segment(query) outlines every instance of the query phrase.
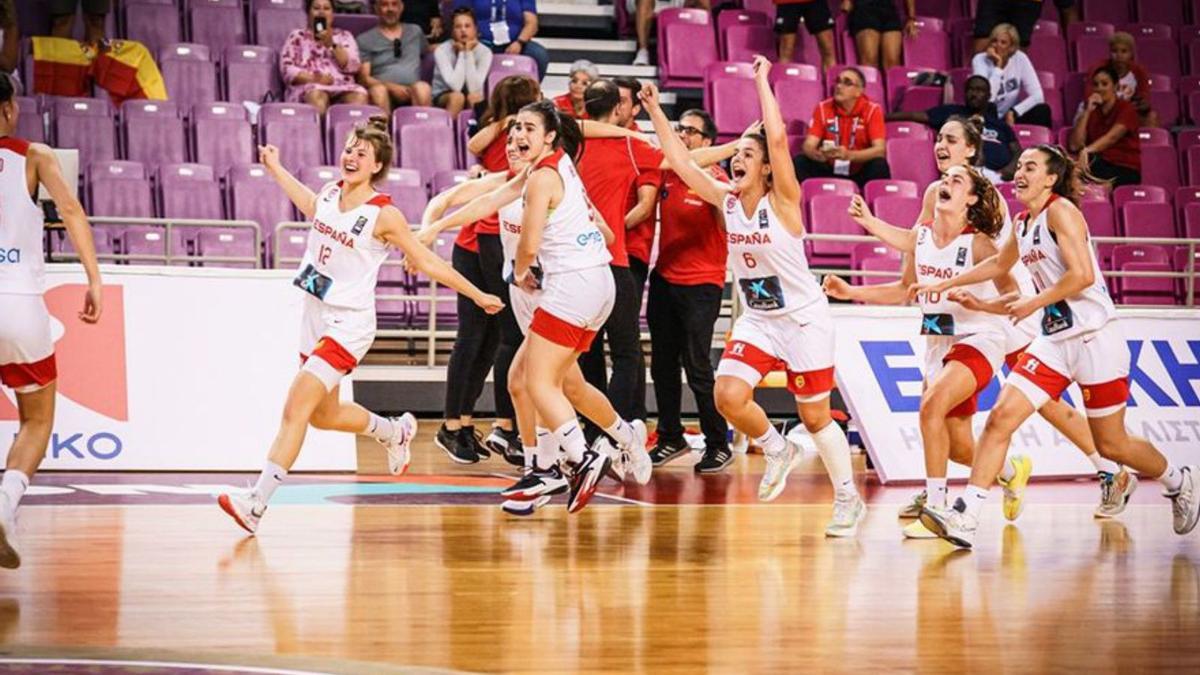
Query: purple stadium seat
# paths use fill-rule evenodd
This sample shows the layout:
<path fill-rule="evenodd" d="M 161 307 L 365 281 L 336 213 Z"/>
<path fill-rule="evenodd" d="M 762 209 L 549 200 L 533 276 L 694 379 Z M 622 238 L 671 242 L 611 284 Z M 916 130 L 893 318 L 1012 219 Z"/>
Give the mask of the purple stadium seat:
<path fill-rule="evenodd" d="M 734 44 L 741 43 L 739 54 L 746 54 L 746 44 L 757 44 L 752 36 L 757 32 L 743 30 L 750 27 L 765 27 L 769 31 L 773 30 L 773 21 L 769 16 L 761 12 L 732 9 L 728 9 L 717 14 L 717 30 L 719 51 L 724 60 L 745 60 L 740 57 L 730 57 L 731 29 L 738 28 L 732 35 Z M 765 51 L 761 50 L 757 51 L 774 60 L 777 55 L 774 40 L 765 44 Z M 752 41 L 747 43 L 747 38 Z"/>
<path fill-rule="evenodd" d="M 887 139 L 886 146 L 886 155 L 892 177 L 898 179 L 911 180 L 920 185 L 926 185 L 936 179 L 938 175 L 936 164 L 932 154 L 933 143 L 927 140 L 908 138 Z"/>
<path fill-rule="evenodd" d="M 213 166 L 217 176 L 224 176 L 232 165 L 248 163 L 256 157 L 250 122 L 246 119 L 245 109 L 239 105 L 220 103 L 208 103 L 195 105 L 192 110 L 192 121 L 194 156 L 197 162 Z"/>
<path fill-rule="evenodd" d="M 376 287 L 376 314 L 379 325 L 389 327 L 403 327 L 408 325 L 410 318 L 410 302 L 406 300 L 382 299 L 386 296 L 410 295 L 409 280 L 402 264 L 403 255 L 394 251 L 379 271 Z M 290 232 L 286 236 L 290 238 L 298 235 Z M 303 248 L 299 254 L 303 256 Z"/>
<path fill-rule="evenodd" d="M 717 14 L 717 34 L 723 34 L 728 28 L 738 25 L 773 25 L 773 16 L 763 12 L 743 9 L 730 8 Z"/>
<path fill-rule="evenodd" d="M 881 243 L 858 243 L 852 247 L 850 259 L 850 267 L 854 270 L 883 271 L 900 272 L 901 256 L 897 251 Z M 897 278 L 882 276 L 857 276 L 851 276 L 851 283 L 855 285 L 873 285 L 894 282 Z"/>
<path fill-rule="evenodd" d="M 939 19 L 924 17 L 918 17 L 917 22 L 921 29 L 915 37 L 910 37 L 906 35 L 903 39 L 903 62 L 906 66 L 915 67 L 924 67 L 939 70 L 946 70 L 950 68 L 949 38 L 943 28 L 943 22 Z"/>
<path fill-rule="evenodd" d="M 886 90 L 890 108 L 895 108 L 899 102 L 905 89 L 914 86 L 913 82 L 917 76 L 924 72 L 937 72 L 930 68 L 910 66 L 895 66 L 888 69 L 885 74 Z"/>
<path fill-rule="evenodd" d="M 1122 0 L 1079 0 L 1078 5 L 1081 9 L 1082 17 L 1090 21 L 1102 21 L 1117 25 L 1131 22 L 1133 18 L 1127 3 Z"/>
<path fill-rule="evenodd" d="M 19 111 L 16 132 L 17 136 L 31 142 L 45 143 L 46 137 L 43 114 L 38 98 L 19 96 L 15 98 Z"/>
<path fill-rule="evenodd" d="M 886 122 L 886 134 L 887 138 L 918 138 L 922 139 L 933 140 L 935 136 L 934 132 L 926 125 L 913 122 L 894 122 Z"/>
<path fill-rule="evenodd" d="M 721 34 L 723 60 L 750 62 L 756 54 L 762 54 L 773 61 L 777 59 L 777 51 L 774 30 L 771 25 L 756 24 L 732 25 Z"/>
<path fill-rule="evenodd" d="M 272 49 L 277 53 L 282 47 L 287 37 L 293 30 L 304 28 L 307 20 L 307 16 L 303 8 L 295 9 L 280 7 L 262 7 L 254 10 L 255 43 Z"/>
<path fill-rule="evenodd" d="M 1066 73 L 1061 91 L 1064 104 L 1064 111 L 1070 122 L 1073 122 L 1076 115 L 1080 108 L 1085 87 L 1086 74 L 1078 72 Z"/>
<path fill-rule="evenodd" d="M 397 108 L 393 113 L 391 124 L 393 138 L 400 153 L 395 161 L 398 166 L 411 166 L 404 163 L 405 151 L 403 140 L 405 128 L 426 125 L 444 128 L 450 132 L 449 154 L 444 157 L 431 157 L 428 149 L 409 148 L 414 154 L 407 157 L 428 157 L 435 163 L 426 165 L 422 175 L 429 179 L 433 173 L 424 173 L 425 170 L 457 169 L 457 148 L 454 137 L 454 121 L 445 110 L 431 107 L 409 107 Z M 442 137 L 442 130 L 432 131 L 440 149 L 446 143 Z M 443 166 L 447 161 L 450 166 Z"/>
<path fill-rule="evenodd" d="M 704 66 L 719 59 L 716 41 L 709 13 L 702 10 L 669 8 L 657 13 L 657 57 L 661 88 L 701 86 L 703 80 Z"/>
<path fill-rule="evenodd" d="M 1171 194 L 1180 184 L 1177 156 L 1173 148 L 1161 146 L 1147 146 L 1140 149 L 1142 166 L 1141 175 L 1143 184 L 1162 186 Z"/>
<path fill-rule="evenodd" d="M 1062 35 L 1061 25 L 1058 22 L 1044 19 L 1040 19 L 1034 23 L 1033 32 L 1035 34 Z"/>
<path fill-rule="evenodd" d="M 1115 31 L 1115 26 L 1110 23 L 1095 21 L 1081 20 L 1068 25 L 1066 29 L 1066 36 L 1069 44 L 1074 44 L 1079 38 L 1087 36 L 1101 36 L 1106 38 L 1112 35 Z"/>
<path fill-rule="evenodd" d="M 974 19 L 967 17 L 954 18 L 948 21 L 952 62 L 956 67 L 968 66 L 973 53 L 973 41 Z"/>
<path fill-rule="evenodd" d="M 468 172 L 460 170 L 446 171 L 436 173 L 431 182 L 431 194 L 436 195 L 456 185 L 468 180 Z"/>
<path fill-rule="evenodd" d="M 790 124 L 795 121 L 806 123 L 811 119 L 811 114 L 816 106 L 824 97 L 819 72 L 814 66 L 807 64 L 788 64 L 778 66 L 772 69 L 773 89 L 786 122 Z"/>
<path fill-rule="evenodd" d="M 266 242 L 273 242 L 276 224 L 293 220 L 292 205 L 284 193 L 267 173 L 266 168 L 258 164 L 242 164 L 231 167 L 228 174 L 227 183 L 230 197 L 231 215 L 234 220 L 247 220 L 257 222 Z"/>
<path fill-rule="evenodd" d="M 344 148 L 347 138 L 355 126 L 367 122 L 372 115 L 385 115 L 384 110 L 372 105 L 334 104 L 328 108 L 325 118 L 327 155 L 332 163 L 336 164 Z"/>
<path fill-rule="evenodd" d="M 1188 297 L 1188 282 L 1186 278 L 1177 280 L 1177 290 L 1181 302 L 1193 307 L 1200 298 L 1200 250 L 1196 250 L 1191 263 L 1192 281 L 1192 297 L 1190 303 Z M 1173 256 L 1173 268 L 1179 272 L 1189 272 L 1188 250 L 1183 247 L 1178 247 Z"/>
<path fill-rule="evenodd" d="M 807 204 L 814 197 L 820 195 L 831 195 L 852 196 L 859 193 L 857 186 L 853 181 L 843 178 L 808 178 L 801 182 L 802 198 Z"/>
<path fill-rule="evenodd" d="M 307 226 L 293 226 L 282 229 L 275 233 L 275 247 L 272 252 L 273 260 L 273 266 L 277 268 L 295 268 L 302 259 L 306 249 L 307 237 Z"/>
<path fill-rule="evenodd" d="M 1110 51 L 1108 42 L 1110 37 L 1103 35 L 1084 35 L 1075 40 L 1072 45 L 1072 52 L 1076 69 L 1081 72 L 1089 68 L 1094 64 L 1109 57 Z M 1036 68 L 1041 66 L 1035 63 Z"/>
<path fill-rule="evenodd" d="M 1117 227 L 1113 207 L 1109 201 L 1089 200 L 1081 202 L 1080 209 L 1087 223 L 1090 235 L 1094 237 L 1112 237 L 1117 236 Z M 1097 244 L 1099 260 L 1102 269 L 1110 269 L 1113 244 Z"/>
<path fill-rule="evenodd" d="M 1117 301 L 1123 304 L 1168 305 L 1176 304 L 1177 279 L 1169 277 L 1119 277 L 1117 281 Z M 1126 262 L 1118 270 L 1124 272 L 1169 272 L 1174 271 L 1168 262 Z"/>
<path fill-rule="evenodd" d="M 757 101 L 753 71 L 749 63 L 717 62 L 708 65 L 704 72 L 704 108 L 710 111 L 717 128 L 720 142 L 724 142 L 739 135 L 752 123 L 761 117 Z"/>
<path fill-rule="evenodd" d="M 1181 75 L 1180 57 L 1178 48 L 1173 38 L 1155 37 L 1138 37 L 1137 42 L 1138 61 L 1148 72 L 1168 76 L 1175 78 Z"/>
<path fill-rule="evenodd" d="M 1051 131 L 1045 127 L 1034 125 L 1028 125 L 1016 124 L 1013 129 L 1022 148 L 1027 148 L 1035 145 L 1052 143 L 1053 139 Z"/>
<path fill-rule="evenodd" d="M 300 171 L 297 177 L 304 185 L 314 192 L 318 192 L 326 185 L 331 182 L 335 182 L 341 180 L 341 174 L 340 169 L 336 166 L 317 166 L 313 167 L 303 167 Z"/>
<path fill-rule="evenodd" d="M 1055 35 L 1034 35 L 1027 51 L 1028 56 L 1037 71 L 1047 71 L 1057 74 L 1066 74 L 1070 69 L 1068 65 L 1066 42 L 1063 37 Z"/>
<path fill-rule="evenodd" d="M 1144 38 L 1164 38 L 1171 39 L 1175 35 L 1171 25 L 1163 23 L 1139 22 L 1125 24 L 1118 26 L 1118 30 L 1130 33 L 1138 42 Z"/>
<path fill-rule="evenodd" d="M 876 179 L 867 183 L 864 190 L 864 197 L 869 207 L 874 208 L 877 199 L 884 196 L 913 197 L 920 198 L 920 187 L 911 181 L 890 179 Z"/>
<path fill-rule="evenodd" d="M 1170 254 L 1166 246 L 1141 244 L 1123 244 L 1116 246 L 1113 251 L 1112 269 L 1119 269 L 1125 264 L 1132 262 L 1170 263 Z"/>
<path fill-rule="evenodd" d="M 251 101 L 258 103 L 281 99 L 283 90 L 276 53 L 271 48 L 251 45 L 233 45 L 225 48 L 222 61 L 222 66 L 225 100 L 236 103 Z"/>
<path fill-rule="evenodd" d="M 437 301 L 437 324 L 442 327 L 453 326 L 457 319 L 457 304 L 455 299 L 456 293 L 447 287 L 439 285 L 436 293 Z M 438 236 L 432 249 L 440 256 L 448 261 L 451 257 L 456 236 L 454 232 L 445 232 Z M 430 292 L 430 279 L 423 275 L 413 275 L 409 280 L 409 291 L 421 295 L 428 296 Z M 430 315 L 430 303 L 426 300 L 417 300 L 412 302 L 413 322 L 428 322 Z"/>
<path fill-rule="evenodd" d="M 217 220 L 224 219 L 221 186 L 215 181 L 211 166 L 196 164 L 172 164 L 161 167 L 159 174 L 159 201 L 161 208 L 160 217 L 167 218 Z M 204 228 L 190 226 L 173 226 L 169 238 L 171 256 L 200 256 L 199 235 Z M 194 264 L 193 261 L 183 260 L 175 264 Z"/>
<path fill-rule="evenodd" d="M 241 4 L 238 0 L 189 0 L 190 38 L 192 42 L 208 45 L 214 53 L 222 53 L 228 46 L 244 44 L 250 41 Z"/>
<path fill-rule="evenodd" d="M 399 142 L 399 167 L 417 169 L 423 178 L 430 179 L 438 172 L 456 169 L 454 134 L 452 127 L 439 124 L 409 124 L 402 127 L 397 131 Z"/>
<path fill-rule="evenodd" d="M 379 191 L 390 196 L 394 204 L 405 216 L 411 225 L 419 225 L 427 202 L 427 194 L 422 176 L 416 171 L 412 169 L 390 169 L 386 177 L 378 186 Z M 439 176 L 455 172 L 439 172 Z"/>
<path fill-rule="evenodd" d="M 1200 202 L 1200 186 L 1187 186 L 1178 188 L 1175 192 L 1174 197 L 1174 202 L 1176 209 L 1177 222 L 1184 223 L 1185 231 L 1189 233 L 1185 236 L 1192 237 L 1190 233 L 1194 232 L 1198 233 L 1196 237 L 1200 237 L 1200 229 L 1193 229 L 1187 216 L 1187 207 L 1194 203 Z M 1197 210 L 1195 215 L 1191 217 L 1195 223 L 1200 224 L 1200 210 Z"/>
<path fill-rule="evenodd" d="M 501 54 L 494 57 L 487 78 L 487 90 L 489 95 L 498 82 L 511 75 L 525 75 L 536 80 L 538 75 L 536 61 L 530 57 L 522 55 Z"/>
<path fill-rule="evenodd" d="M 1185 24 L 1184 9 L 1184 3 L 1177 0 L 1134 0 L 1136 15 L 1139 21 L 1156 21 L 1176 26 Z"/>
<path fill-rule="evenodd" d="M 157 54 L 168 45 L 181 42 L 182 38 L 180 27 L 180 12 L 173 3 L 150 0 L 127 0 L 120 5 L 124 13 L 125 35 L 128 39 L 142 42 L 152 54 Z"/>
<path fill-rule="evenodd" d="M 847 211 L 852 197 L 841 195 L 820 194 L 808 199 L 811 216 L 807 223 L 812 234 L 845 234 L 856 235 L 863 234 L 863 230 L 849 215 Z M 815 267 L 827 266 L 848 267 L 854 244 L 848 243 L 810 240 L 812 257 L 810 259 Z"/>
<path fill-rule="evenodd" d="M 456 123 L 456 135 L 458 163 L 460 167 L 469 167 L 475 160 L 474 156 L 468 157 L 469 153 L 467 147 L 470 137 L 476 130 L 477 126 L 474 111 L 470 109 L 466 109 L 459 113 Z"/>
<path fill-rule="evenodd" d="M 1129 202 L 1119 208 L 1121 236 L 1137 237 L 1176 238 L 1178 234 L 1175 222 L 1174 210 L 1171 204 L 1163 202 Z"/>
<path fill-rule="evenodd" d="M 444 109 L 433 107 L 423 107 L 407 106 L 396 109 L 392 116 L 392 122 L 393 132 L 402 127 L 412 124 L 437 124 L 452 128 L 455 120 Z"/>
<path fill-rule="evenodd" d="M 290 171 L 294 173 L 306 166 L 316 166 L 325 164 L 319 117 L 316 109 L 306 104 L 278 103 L 264 104 L 259 112 L 259 133 L 261 142 L 279 146 L 281 163 Z"/>
<path fill-rule="evenodd" d="M 250 5 L 252 10 L 256 10 L 264 8 L 293 9 L 304 9 L 305 5 L 305 0 L 251 0 Z"/>
<path fill-rule="evenodd" d="M 185 161 L 185 146 L 184 125 L 178 114 L 178 108 L 173 101 L 129 100 L 121 106 L 121 130 L 126 157 L 131 160 L 141 162 L 151 167 L 169 163 L 179 163 Z"/>
<path fill-rule="evenodd" d="M 216 101 L 216 65 L 210 61 L 210 50 L 206 45 L 187 43 L 181 43 L 168 46 L 162 50 L 159 60 L 160 67 L 170 99 L 174 101 L 182 108 L 187 109 L 195 104 Z"/>
<path fill-rule="evenodd" d="M 914 225 L 919 217 L 922 209 L 922 201 L 920 197 L 901 195 L 880 196 L 876 201 L 872 211 L 878 218 L 898 227 L 910 227 Z"/>
<path fill-rule="evenodd" d="M 1161 187 L 1153 185 L 1126 185 L 1118 187 L 1113 191 L 1112 200 L 1115 209 L 1119 212 L 1124 205 L 1131 202 L 1147 202 L 1170 203 L 1171 198 L 1167 191 Z"/>
<path fill-rule="evenodd" d="M 56 132 L 55 137 L 55 146 L 61 148 L 77 148 L 79 152 L 79 164 L 81 172 L 91 163 L 114 159 L 116 147 L 113 116 L 109 102 L 103 99 L 71 98 L 54 98 L 53 108 Z"/>
<path fill-rule="evenodd" d="M 137 162 L 119 161 L 96 162 L 89 167 L 87 186 L 89 214 L 98 217 L 121 217 L 142 218 L 153 217 L 153 201 L 144 166 Z M 114 243 L 114 252 L 125 254 L 140 254 L 158 256 L 166 256 L 166 243 L 162 228 L 140 225 L 116 224 L 94 224 L 93 228 L 104 232 Z M 153 264 L 160 261 L 132 261 L 136 264 Z"/>
<path fill-rule="evenodd" d="M 1173 127 L 1179 122 L 1180 112 L 1179 98 L 1177 92 L 1173 91 L 1150 91 L 1150 101 L 1151 107 L 1158 115 L 1160 124 L 1166 127 Z M 1155 76 L 1155 79 L 1165 79 L 1165 76 Z"/>

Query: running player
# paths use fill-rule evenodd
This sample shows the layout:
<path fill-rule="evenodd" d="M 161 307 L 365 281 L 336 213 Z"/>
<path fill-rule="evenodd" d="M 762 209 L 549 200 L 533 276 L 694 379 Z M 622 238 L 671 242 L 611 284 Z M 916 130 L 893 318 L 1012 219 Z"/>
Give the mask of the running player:
<path fill-rule="evenodd" d="M 367 124 L 358 126 L 348 137 L 341 158 L 342 179 L 314 193 L 281 166 L 276 146 L 260 146 L 260 159 L 298 209 L 312 220 L 307 248 L 294 284 L 305 292 L 301 330 L 301 369 L 291 385 L 277 434 L 260 477 L 248 496 L 221 494 L 217 502 L 243 528 L 254 534 L 271 496 L 297 458 L 308 426 L 372 436 L 386 447 L 390 473 L 400 475 L 408 468 L 410 445 L 416 431 L 416 419 L 410 414 L 388 420 L 354 403 L 342 403 L 339 398 L 340 380 L 357 365 L 372 345 L 375 334 L 375 288 L 378 271 L 393 246 L 403 251 L 421 272 L 471 298 L 490 314 L 503 308 L 501 300 L 478 289 L 415 239 L 403 214 L 372 186 L 386 174 L 394 152 L 384 117 L 373 117 Z"/>
<path fill-rule="evenodd" d="M 977 410 L 978 394 L 987 386 L 1005 358 L 1006 320 L 1001 316 L 966 307 L 941 294 L 922 294 L 917 297 L 923 316 L 920 332 L 926 336 L 924 383 L 919 412 L 926 467 L 928 504 L 945 504 L 948 459 L 970 466 L 974 449 L 973 416 Z M 969 269 L 975 260 L 983 260 L 997 253 L 995 240 L 1004 226 L 1003 200 L 988 180 L 974 169 L 959 165 L 951 167 L 934 186 L 936 195 L 932 220 L 922 220 L 916 228 L 890 234 L 887 242 L 905 253 L 901 279 L 893 283 L 853 287 L 837 276 L 829 275 L 824 278 L 825 292 L 833 298 L 881 304 L 905 304 L 912 283 L 929 284 Z M 1017 289 L 1015 281 L 1006 274 L 992 284 L 983 282 L 970 287 L 981 303 Z M 918 521 L 904 528 L 906 538 L 934 538 Z M 873 218 L 864 205 L 856 201 L 849 210 L 857 222 L 864 223 Z M 1010 483 L 1021 463 L 1005 463 Z"/>
<path fill-rule="evenodd" d="M 656 88 L 648 85 L 640 94 L 673 170 L 703 199 L 723 210 L 733 272 L 745 302 L 745 313 L 735 321 L 732 337 L 720 361 L 714 395 L 719 412 L 735 427 L 754 439 L 765 452 L 768 464 L 758 492 L 761 500 L 773 500 L 782 492 L 798 452 L 770 422 L 764 410 L 753 401 L 753 389 L 781 360 L 787 365 L 789 389 L 796 398 L 799 415 L 818 448 L 835 489 L 834 515 L 825 533 L 830 536 L 853 536 L 867 509 L 854 484 L 848 441 L 830 415 L 830 393 L 834 384 L 834 332 L 826 297 L 808 268 L 803 239 L 806 231 L 800 206 L 801 193 L 788 150 L 785 125 L 769 81 L 770 62 L 759 55 L 753 63 L 766 138 L 753 133 L 742 137 L 731 163 L 732 184 L 720 182 L 692 162 L 659 104 Z"/>
<path fill-rule="evenodd" d="M 927 506 L 919 516 L 925 527 L 959 547 L 971 548 L 977 531 L 979 514 L 1015 430 L 1049 400 L 1058 398 L 1072 382 L 1080 383 L 1091 433 L 1102 456 L 1159 480 L 1173 507 L 1174 530 L 1181 535 L 1192 531 L 1200 514 L 1195 466 L 1175 467 L 1147 440 L 1129 435 L 1124 426 L 1130 355 L 1090 241 L 1086 222 L 1076 203 L 1082 193 L 1081 170 L 1058 146 L 1040 145 L 1022 152 L 1015 176 L 1016 196 L 1028 210 L 1016 216 L 1014 233 L 997 254 L 964 273 L 922 290 L 936 292 L 995 278 L 1022 261 L 1033 276 L 1037 294 L 1009 299 L 1005 304 L 1010 318 L 1016 323 L 1040 311 L 1040 333 L 1020 357 L 983 429 L 967 489 L 950 510 Z"/>
<path fill-rule="evenodd" d="M 78 318 L 86 323 L 97 323 L 102 312 L 102 287 L 91 230 L 79 201 L 71 193 L 52 150 L 44 144 L 32 143 L 12 136 L 20 112 L 10 77 L 0 75 L 0 384 L 15 391 L 20 424 L 8 453 L 3 477 L 0 481 L 0 567 L 12 569 L 21 565 L 14 541 L 17 507 L 46 452 L 53 425 L 57 374 L 50 316 L 43 299 L 45 288 L 44 223 L 42 210 L 35 201 L 39 185 L 44 185 L 55 204 L 89 281 Z"/>

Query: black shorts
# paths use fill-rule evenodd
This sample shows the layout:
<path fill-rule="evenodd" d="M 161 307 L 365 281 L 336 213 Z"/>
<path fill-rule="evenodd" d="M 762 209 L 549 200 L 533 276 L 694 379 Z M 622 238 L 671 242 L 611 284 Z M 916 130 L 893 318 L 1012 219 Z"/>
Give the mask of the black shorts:
<path fill-rule="evenodd" d="M 974 27 L 974 38 L 988 38 L 995 26 L 1004 23 L 1011 24 L 1017 29 L 1022 47 L 1029 46 L 1034 25 L 1040 17 L 1043 7 L 1041 2 L 1034 0 L 979 0 Z M 1069 7 L 1072 0 L 1059 5 Z"/>
<path fill-rule="evenodd" d="M 802 17 L 809 33 L 815 35 L 834 28 L 834 21 L 826 0 L 812 0 L 811 2 L 800 4 L 795 3 L 776 5 L 775 33 L 780 34 L 793 34 L 797 32 Z"/>
<path fill-rule="evenodd" d="M 107 15 L 111 9 L 111 0 L 49 0 L 50 16 L 58 16 L 71 15 L 75 14 L 79 6 L 82 5 L 84 14 L 93 15 Z"/>
<path fill-rule="evenodd" d="M 903 26 L 898 12 L 895 3 L 890 0 L 856 0 L 852 12 L 850 13 L 848 27 L 852 35 L 864 30 L 873 30 L 881 33 L 888 32 L 898 32 L 902 30 Z"/>

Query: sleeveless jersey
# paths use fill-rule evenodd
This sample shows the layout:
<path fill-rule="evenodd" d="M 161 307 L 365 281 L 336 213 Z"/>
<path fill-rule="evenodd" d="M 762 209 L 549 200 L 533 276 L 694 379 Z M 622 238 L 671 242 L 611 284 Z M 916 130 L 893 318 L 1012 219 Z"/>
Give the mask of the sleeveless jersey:
<path fill-rule="evenodd" d="M 44 217 L 41 209 L 30 197 L 26 173 L 26 157 L 30 142 L 12 137 L 0 137 L 0 294 L 42 295 L 45 287 L 44 238 Z"/>
<path fill-rule="evenodd" d="M 746 216 L 737 195 L 731 192 L 726 196 L 722 209 L 725 225 L 730 261 L 736 283 L 741 292 L 745 308 L 748 312 L 771 315 L 780 315 L 805 309 L 818 304 L 827 308 L 827 300 L 809 269 L 802 237 L 795 236 L 785 228 L 771 206 L 768 194 L 761 197 L 751 217 Z"/>
<path fill-rule="evenodd" d="M 1035 314 L 1014 325 L 1005 319 L 1004 324 L 1010 347 L 1028 345 L 1040 331 L 1040 318 Z M 1008 271 L 1016 283 L 1020 292 L 1024 296 L 1032 296 L 1037 293 L 1029 271 L 1022 263 L 1014 266 Z M 1011 237 L 1015 236 L 1013 221 L 1006 202 L 1001 199 L 1001 204 L 1004 214 L 1004 224 L 996 240 L 997 250 L 1002 249 Z"/>
<path fill-rule="evenodd" d="M 563 196 L 559 204 L 550 210 L 544 230 L 538 257 L 540 265 L 546 273 L 565 272 L 609 264 L 612 259 L 600 230 L 596 224 L 596 215 L 573 161 L 560 149 L 537 164 L 537 169 L 549 167 L 557 171 L 563 183 Z"/>
<path fill-rule="evenodd" d="M 918 224 L 914 259 L 917 281 L 921 285 L 933 284 L 956 277 L 974 266 L 973 241 L 976 231 L 969 227 L 950 241 L 945 247 L 939 248 L 934 240 L 934 231 L 929 223 Z M 1003 333 L 1006 319 L 999 315 L 970 310 L 946 298 L 947 294 L 921 293 L 917 299 L 923 314 L 920 334 L 934 336 L 967 335 L 981 333 Z M 984 301 L 998 296 L 991 280 L 968 285 L 963 288 Z"/>
<path fill-rule="evenodd" d="M 392 203 L 387 195 L 377 194 L 361 205 L 343 213 L 338 206 L 343 187 L 340 181 L 326 186 L 317 194 L 315 215 L 309 233 L 306 250 L 293 284 L 329 305 L 351 309 L 366 310 L 375 308 L 375 288 L 379 268 L 388 256 L 390 247 L 374 237 L 376 222 L 382 208 Z"/>
<path fill-rule="evenodd" d="M 1087 263 L 1093 267 L 1094 283 L 1076 295 L 1044 308 L 1041 317 L 1041 333 L 1055 342 L 1099 329 L 1115 316 L 1115 307 L 1109 295 L 1094 252 L 1089 242 Z M 1048 212 L 1056 196 L 1052 196 L 1036 219 L 1031 219 L 1028 212 L 1019 213 L 1015 225 L 1017 233 L 1021 260 L 1031 273 L 1034 285 L 1039 293 L 1054 285 L 1065 274 L 1066 268 L 1055 236 L 1048 227 Z"/>
<path fill-rule="evenodd" d="M 502 278 L 507 280 L 513 275 L 517 246 L 522 229 L 523 207 L 523 199 L 516 199 L 503 206 L 498 210 L 499 234 L 504 258 L 502 272 Z"/>

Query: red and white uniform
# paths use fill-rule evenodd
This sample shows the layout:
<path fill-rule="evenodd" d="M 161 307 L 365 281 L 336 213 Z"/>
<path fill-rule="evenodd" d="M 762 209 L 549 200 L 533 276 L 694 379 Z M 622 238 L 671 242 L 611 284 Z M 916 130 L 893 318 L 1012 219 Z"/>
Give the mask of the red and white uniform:
<path fill-rule="evenodd" d="M 737 319 L 718 368 L 718 375 L 738 377 L 753 386 L 782 362 L 787 371 L 789 389 L 800 401 L 819 400 L 833 389 L 834 331 L 827 300 L 809 269 L 804 249 L 803 237 L 795 236 L 785 228 L 771 206 L 769 196 L 764 194 L 749 217 L 745 214 L 737 195 L 729 192 L 722 207 L 730 260 L 737 290 L 741 293 L 745 312 Z"/>
<path fill-rule="evenodd" d="M 1040 319 L 1034 314 L 1015 325 L 1008 321 L 1003 321 L 1006 333 L 1005 354 L 1005 362 L 1011 371 L 1020 355 L 1040 331 Z M 1010 272 L 1022 295 L 1031 296 L 1037 294 L 1029 270 L 1023 265 L 1013 265 Z M 1002 201 L 1001 205 L 1004 212 L 1004 225 L 996 239 L 998 248 L 1002 248 L 1014 234 L 1013 222 L 1006 203 Z"/>
<path fill-rule="evenodd" d="M 921 333 L 926 337 L 924 378 L 928 382 L 949 362 L 958 361 L 967 367 L 975 377 L 976 388 L 973 394 L 950 411 L 949 417 L 969 416 L 977 412 L 977 396 L 988 384 L 1004 359 L 1007 333 L 1005 317 L 989 313 L 969 310 L 960 304 L 947 299 L 945 294 L 921 293 L 917 299 L 922 312 Z M 968 227 L 943 247 L 937 245 L 931 224 L 918 224 L 914 261 L 918 285 L 933 284 L 957 277 L 974 266 L 973 244 L 976 231 Z M 993 283 L 989 281 L 964 286 L 965 290 L 983 300 L 991 300 L 997 296 Z"/>
<path fill-rule="evenodd" d="M 366 354 L 374 340 L 376 327 L 375 306 L 375 289 L 379 268 L 387 258 L 390 247 L 374 237 L 378 214 L 392 202 L 387 195 L 378 194 L 356 208 L 341 212 L 339 204 L 342 188 L 341 181 L 324 186 L 317 194 L 315 215 L 309 233 L 307 247 L 294 284 L 306 293 L 303 311 L 300 351 L 303 360 L 316 355 L 342 374 L 350 372 Z"/>
<path fill-rule="evenodd" d="M 540 301 L 531 321 L 530 330 L 551 341 L 579 352 L 586 352 L 613 308 L 615 285 L 609 265 L 612 258 L 596 223 L 596 213 L 589 200 L 574 163 L 560 150 L 540 161 L 536 168 L 554 168 L 564 184 L 561 202 L 550 211 L 545 225 L 537 262 L 544 274 Z"/>
<path fill-rule="evenodd" d="M 23 393 L 35 391 L 53 382 L 57 376 L 50 316 L 44 302 L 45 274 L 43 243 L 44 223 L 42 210 L 30 197 L 26 169 L 26 159 L 29 142 L 12 137 L 0 137 L 0 384 Z"/>
<path fill-rule="evenodd" d="M 522 228 L 523 208 L 523 199 L 517 199 L 500 208 L 497 215 L 499 224 L 500 238 L 504 259 L 501 278 L 508 279 L 513 275 L 517 246 Z M 527 334 L 535 311 L 542 295 L 541 291 L 528 291 L 516 285 L 509 285 L 510 306 L 517 324 L 523 334 Z"/>
<path fill-rule="evenodd" d="M 1037 409 L 1052 398 L 1057 399 L 1073 380 L 1082 388 L 1087 416 L 1102 417 L 1118 411 L 1125 405 L 1128 397 L 1129 350 L 1119 325 L 1115 320 L 1115 308 L 1105 286 L 1095 255 L 1089 244 L 1087 264 L 1092 265 L 1095 282 L 1077 295 L 1045 308 L 1039 315 L 1040 333 L 1019 359 L 1009 381 L 1026 395 Z M 1067 271 L 1055 236 L 1048 227 L 1048 211 L 1056 197 L 1052 197 L 1038 217 L 1031 219 L 1026 211 L 1016 217 L 1016 227 L 1021 259 L 1032 275 L 1034 284 L 1039 292 L 1057 283 Z"/>

